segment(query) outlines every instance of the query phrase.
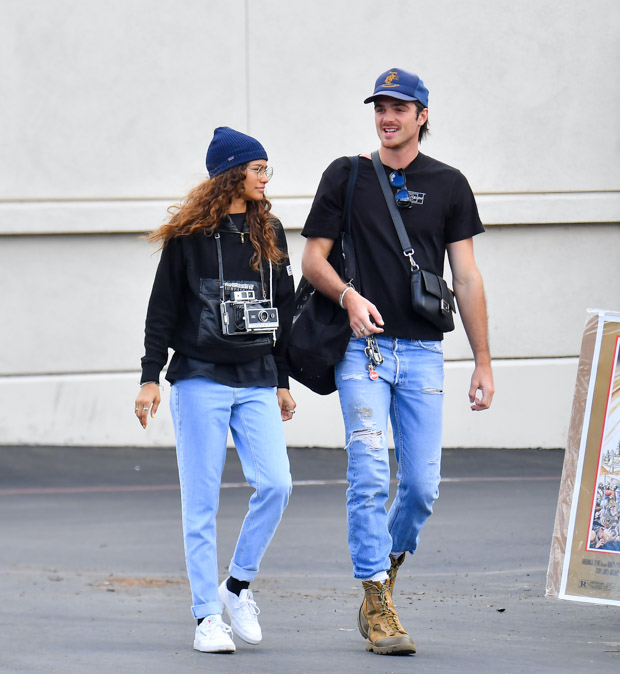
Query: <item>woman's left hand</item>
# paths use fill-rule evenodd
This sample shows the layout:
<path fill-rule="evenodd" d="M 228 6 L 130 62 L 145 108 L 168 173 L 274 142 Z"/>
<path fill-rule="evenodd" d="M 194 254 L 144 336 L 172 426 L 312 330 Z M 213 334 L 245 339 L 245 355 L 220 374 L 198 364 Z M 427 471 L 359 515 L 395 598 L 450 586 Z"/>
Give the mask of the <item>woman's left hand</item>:
<path fill-rule="evenodd" d="M 295 412 L 296 404 L 290 393 L 289 389 L 283 388 L 277 388 L 277 394 L 278 402 L 281 412 L 281 417 L 283 421 L 286 421 L 292 419 Z"/>
<path fill-rule="evenodd" d="M 151 418 L 154 418 L 161 401 L 160 389 L 158 384 L 154 382 L 150 382 L 141 386 L 135 402 L 135 414 L 143 428 L 146 429 L 150 409 Z"/>

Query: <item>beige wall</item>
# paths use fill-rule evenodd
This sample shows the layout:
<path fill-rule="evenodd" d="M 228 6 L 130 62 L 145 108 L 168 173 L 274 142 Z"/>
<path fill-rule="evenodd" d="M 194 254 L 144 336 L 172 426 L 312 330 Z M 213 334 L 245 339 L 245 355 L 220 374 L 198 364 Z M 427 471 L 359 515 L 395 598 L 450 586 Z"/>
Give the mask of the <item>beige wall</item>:
<path fill-rule="evenodd" d="M 431 135 L 422 150 L 463 170 L 474 189 L 487 233 L 476 240 L 476 252 L 486 282 L 498 393 L 493 410 L 481 415 L 469 413 L 466 396 L 472 361 L 462 328 L 447 337 L 445 446 L 562 447 L 565 442 L 582 329 L 588 306 L 620 310 L 617 252 L 620 248 L 620 134 L 617 123 L 620 93 L 615 73 L 620 49 L 620 7 L 615 0 L 570 1 L 439 0 L 433 3 L 403 2 L 387 11 L 377 2 L 333 0 L 300 4 L 276 0 L 191 0 L 33 1 L 0 0 L 0 78 L 3 83 L 0 135 L 0 442 L 102 445 L 174 443 L 167 409 L 145 434 L 132 417 L 146 303 L 158 257 L 138 234 L 160 225 L 169 205 L 204 176 L 204 155 L 214 127 L 225 124 L 256 135 L 266 147 L 276 172 L 270 188 L 275 210 L 286 224 L 297 279 L 302 243 L 299 233 L 323 168 L 335 157 L 376 147 L 371 108 L 362 104 L 379 73 L 394 65 L 419 71 L 430 90 Z M 293 384 L 301 408 L 294 422 L 286 426 L 291 445 L 340 446 L 343 434 L 335 396 L 320 398 Z"/>

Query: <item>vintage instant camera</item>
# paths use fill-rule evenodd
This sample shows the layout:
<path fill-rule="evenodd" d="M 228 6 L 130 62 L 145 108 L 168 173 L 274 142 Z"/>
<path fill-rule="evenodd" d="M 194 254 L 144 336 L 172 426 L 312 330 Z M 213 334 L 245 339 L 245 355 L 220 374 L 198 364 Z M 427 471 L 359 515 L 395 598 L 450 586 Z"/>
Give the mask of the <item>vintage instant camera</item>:
<path fill-rule="evenodd" d="M 220 306 L 223 333 L 227 335 L 272 332 L 278 328 L 279 324 L 278 310 L 268 301 L 257 301 L 253 290 L 232 291 L 232 299 L 228 301 L 221 301 Z"/>

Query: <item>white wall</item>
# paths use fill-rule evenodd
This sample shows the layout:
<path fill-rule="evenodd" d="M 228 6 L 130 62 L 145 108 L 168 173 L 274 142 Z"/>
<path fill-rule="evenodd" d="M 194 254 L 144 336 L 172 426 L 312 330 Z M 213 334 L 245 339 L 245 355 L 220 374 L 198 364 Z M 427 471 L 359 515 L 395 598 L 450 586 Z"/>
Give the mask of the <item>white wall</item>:
<path fill-rule="evenodd" d="M 620 49 L 620 5 L 614 0 L 574 1 L 437 0 L 433 3 L 402 2 L 388 9 L 371 0 L 292 3 L 281 0 L 113 0 L 103 4 L 88 0 L 0 0 L 0 79 L 3 83 L 0 129 L 0 442 L 95 445 L 174 444 L 167 409 L 145 433 L 132 417 L 145 310 L 157 256 L 140 235 L 164 222 L 167 207 L 204 176 L 204 155 L 214 127 L 224 123 L 257 136 L 266 147 L 276 171 L 269 192 L 287 228 L 296 278 L 303 243 L 299 234 L 322 170 L 335 157 L 376 147 L 371 108 L 362 104 L 379 73 L 396 65 L 418 71 L 430 89 L 431 135 L 422 150 L 460 168 L 471 182 L 488 232 L 474 241 L 487 290 L 497 390 L 493 410 L 480 415 L 468 412 L 469 349 L 462 328 L 447 337 L 445 446 L 520 447 L 564 447 L 586 307 L 619 308 L 620 181 L 617 66 Z M 293 384 L 300 411 L 286 427 L 290 445 L 340 446 L 343 440 L 336 396 L 320 398 Z"/>

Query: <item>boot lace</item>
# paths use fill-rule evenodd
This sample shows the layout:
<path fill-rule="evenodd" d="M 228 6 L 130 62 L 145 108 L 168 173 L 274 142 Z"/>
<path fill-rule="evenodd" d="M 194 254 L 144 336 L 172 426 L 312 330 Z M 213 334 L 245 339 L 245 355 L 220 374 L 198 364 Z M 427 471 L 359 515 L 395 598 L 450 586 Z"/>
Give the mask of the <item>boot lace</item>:
<path fill-rule="evenodd" d="M 399 622 L 397 614 L 392 609 L 389 604 L 388 599 L 386 594 L 389 589 L 388 584 L 384 583 L 378 591 L 381 611 L 380 616 L 384 619 L 388 626 L 395 631 L 402 632 L 403 630 Z"/>

